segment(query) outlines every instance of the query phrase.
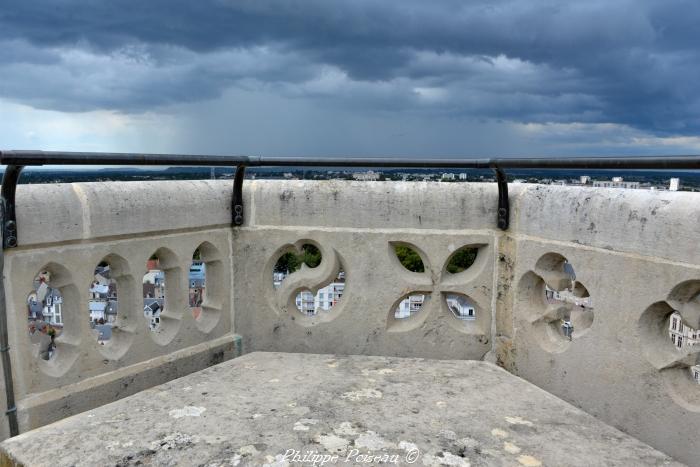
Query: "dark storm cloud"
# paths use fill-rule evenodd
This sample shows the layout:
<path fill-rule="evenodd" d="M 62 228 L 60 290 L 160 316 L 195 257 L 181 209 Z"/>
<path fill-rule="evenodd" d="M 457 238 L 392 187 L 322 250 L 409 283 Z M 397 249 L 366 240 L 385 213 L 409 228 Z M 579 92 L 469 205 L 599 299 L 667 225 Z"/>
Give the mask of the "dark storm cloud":
<path fill-rule="evenodd" d="M 203 0 L 198 2 L 170 0 L 97 2 L 89 0 L 43 1 L 4 1 L 0 16 L 0 95 L 38 107 L 65 110 L 115 109 L 128 112 L 149 110 L 170 104 L 214 98 L 230 87 L 264 87 L 292 97 L 318 98 L 338 105 L 377 110 L 456 115 L 524 122 L 624 123 L 660 134 L 695 134 L 700 128 L 700 99 L 695 87 L 700 75 L 700 7 L 695 0 L 547 1 L 488 0 L 476 1 L 373 0 L 333 1 Z"/>

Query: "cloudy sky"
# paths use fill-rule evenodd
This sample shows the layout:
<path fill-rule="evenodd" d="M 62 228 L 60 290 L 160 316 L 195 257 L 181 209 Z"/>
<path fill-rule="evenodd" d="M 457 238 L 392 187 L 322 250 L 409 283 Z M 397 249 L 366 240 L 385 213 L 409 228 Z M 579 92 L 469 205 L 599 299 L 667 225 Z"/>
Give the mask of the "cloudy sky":
<path fill-rule="evenodd" d="M 677 154 L 700 153 L 700 3 L 696 0 L 304 0 L 147 0 L 101 1 L 89 0 L 3 0 L 0 12 L 0 144 L 3 148 L 167 152 L 267 155 L 335 155 L 496 156 L 519 155 Z"/>

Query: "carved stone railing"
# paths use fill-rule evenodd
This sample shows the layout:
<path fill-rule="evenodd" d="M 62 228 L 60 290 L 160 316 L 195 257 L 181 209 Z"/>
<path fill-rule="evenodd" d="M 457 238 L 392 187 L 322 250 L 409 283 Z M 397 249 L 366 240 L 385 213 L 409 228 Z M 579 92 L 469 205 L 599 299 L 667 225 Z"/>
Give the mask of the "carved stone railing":
<path fill-rule="evenodd" d="M 158 183 L 99 183 L 19 186 L 17 197 L 17 220 L 19 227 L 19 247 L 5 251 L 4 272 L 11 357 L 19 426 L 21 432 L 103 404 L 203 368 L 240 354 L 240 342 L 232 327 L 230 196 L 227 183 L 189 182 L 162 182 Z M 54 341 L 49 359 L 44 348 L 31 337 L 28 331 L 28 296 L 34 290 L 33 281 L 40 272 L 48 273 L 51 288 L 57 290 L 62 298 L 62 330 Z M 111 337 L 103 346 L 91 326 L 88 305 L 96 265 L 107 262 L 116 283 L 118 310 Z M 165 280 L 165 307 L 158 328 L 152 331 L 145 317 L 142 284 L 148 260 L 154 254 L 158 255 Z M 188 291 L 188 274 L 194 250 L 198 250 L 207 268 L 207 293 L 197 320 L 189 310 Z M 7 437 L 7 422 L 0 425 Z"/>
<path fill-rule="evenodd" d="M 231 182 L 203 181 L 20 186 L 17 196 L 18 248 L 4 253 L 15 383 L 22 431 L 91 407 L 236 354 L 236 336 L 241 335 L 241 350 L 383 355 L 454 359 L 488 359 L 682 461 L 693 462 L 700 453 L 694 434 L 700 431 L 700 386 L 692 382 L 688 369 L 698 361 L 695 347 L 676 350 L 668 337 L 668 317 L 677 309 L 690 327 L 698 328 L 700 281 L 700 204 L 698 194 L 530 185 L 510 185 L 510 228 L 504 232 L 495 226 L 498 192 L 496 184 L 448 183 L 305 181 L 245 181 L 243 194 L 244 224 L 231 228 Z M 66 301 L 66 331 L 58 340 L 57 360 L 45 362 L 33 355 L 26 328 L 26 300 L 34 275 L 43 268 L 51 268 Z M 95 265 L 108 257 L 119 274 L 119 305 L 126 322 L 119 325 L 112 348 L 97 345 L 84 313 Z M 157 252 L 166 272 L 168 310 L 160 333 L 150 332 L 143 317 L 140 284 L 147 258 Z M 197 247 L 207 265 L 208 302 L 204 302 L 205 321 L 194 320 L 187 309 L 187 267 Z M 296 296 L 305 289 L 315 294 L 343 271 L 343 295 L 330 310 L 305 315 L 295 305 Z M 322 257 L 317 267 L 305 266 L 273 285 L 274 266 L 286 252 L 301 251 L 303 245 L 315 245 Z M 458 319 L 444 299 L 453 293 L 469 298 L 475 310 L 475 319 Z M 463 246 L 477 249 L 475 262 L 463 272 L 449 273 L 447 263 Z M 396 257 L 395 245 L 411 247 L 423 262 L 424 272 L 409 272 Z M 394 312 L 404 298 L 415 293 L 428 297 L 418 312 L 400 319 Z M 573 300 L 548 301 L 550 295 L 570 287 Z M 567 320 L 574 330 L 570 336 L 561 327 Z"/>
<path fill-rule="evenodd" d="M 668 318 L 674 309 L 679 310 L 691 327 L 698 328 L 700 281 L 700 194 L 532 185 L 510 185 L 511 225 L 506 233 L 493 226 L 498 192 L 495 184 L 251 181 L 246 192 L 246 225 L 234 231 L 233 242 L 236 326 L 245 350 L 385 355 L 455 359 L 489 359 L 626 432 L 686 462 L 694 463 L 700 451 L 693 434 L 700 432 L 700 385 L 693 382 L 688 368 L 696 362 L 700 346 L 677 351 L 668 336 Z M 345 295 L 329 312 L 310 317 L 300 314 L 292 299 L 300 289 L 314 290 L 330 281 L 340 265 L 345 273 Z M 281 254 L 307 243 L 317 245 L 324 259 L 317 268 L 303 268 L 285 279 L 279 288 L 272 287 L 272 268 Z M 448 293 L 466 294 L 476 306 L 477 320 L 465 322 L 455 319 L 442 299 Z M 399 324 L 393 315 L 398 301 L 414 291 L 433 296 L 416 315 Z M 552 291 L 564 289 L 573 269 L 577 279 L 573 293 L 586 298 L 593 308 L 545 300 L 546 283 Z M 450 275 L 445 269 L 446 260 L 464 245 L 479 248 L 476 262 L 464 272 Z M 425 266 L 425 273 L 408 272 L 397 259 L 392 244 L 409 245 L 418 252 Z M 571 339 L 561 330 L 564 316 L 575 326 Z"/>

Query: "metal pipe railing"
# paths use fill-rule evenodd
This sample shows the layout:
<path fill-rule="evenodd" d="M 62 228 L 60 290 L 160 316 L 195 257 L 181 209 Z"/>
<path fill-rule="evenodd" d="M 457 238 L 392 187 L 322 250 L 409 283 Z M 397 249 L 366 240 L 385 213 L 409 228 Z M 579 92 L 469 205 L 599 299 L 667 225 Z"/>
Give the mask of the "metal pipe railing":
<path fill-rule="evenodd" d="M 28 166 L 57 165 L 193 166 L 210 166 L 285 167 L 328 167 L 445 168 L 562 169 L 700 169 L 700 155 L 686 155 L 619 157 L 597 156 L 593 157 L 471 158 L 459 158 L 365 157 L 277 157 L 234 155 L 197 155 L 126 153 L 5 150 L 0 152 L 0 165 L 24 165 Z"/>

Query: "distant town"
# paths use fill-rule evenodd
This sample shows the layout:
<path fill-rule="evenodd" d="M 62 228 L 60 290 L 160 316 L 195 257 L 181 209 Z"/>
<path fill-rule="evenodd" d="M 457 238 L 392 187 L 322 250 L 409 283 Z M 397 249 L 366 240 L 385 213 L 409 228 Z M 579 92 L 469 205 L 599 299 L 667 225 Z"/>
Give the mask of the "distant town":
<path fill-rule="evenodd" d="M 513 170 L 507 172 L 509 183 L 522 183 L 601 188 L 613 188 L 700 192 L 700 173 L 689 171 L 625 171 L 597 170 L 586 171 L 578 170 L 541 170 Z M 246 179 L 350 180 L 371 182 L 376 181 L 408 181 L 454 183 L 467 182 L 495 182 L 493 171 L 481 169 L 461 170 L 415 169 L 354 169 L 322 168 L 307 169 L 297 168 L 249 168 L 246 172 Z M 179 167 L 171 167 L 166 169 L 140 168 L 111 168 L 87 170 L 27 170 L 22 175 L 19 183 L 59 183 L 82 182 L 217 179 L 233 179 L 233 168 Z"/>

